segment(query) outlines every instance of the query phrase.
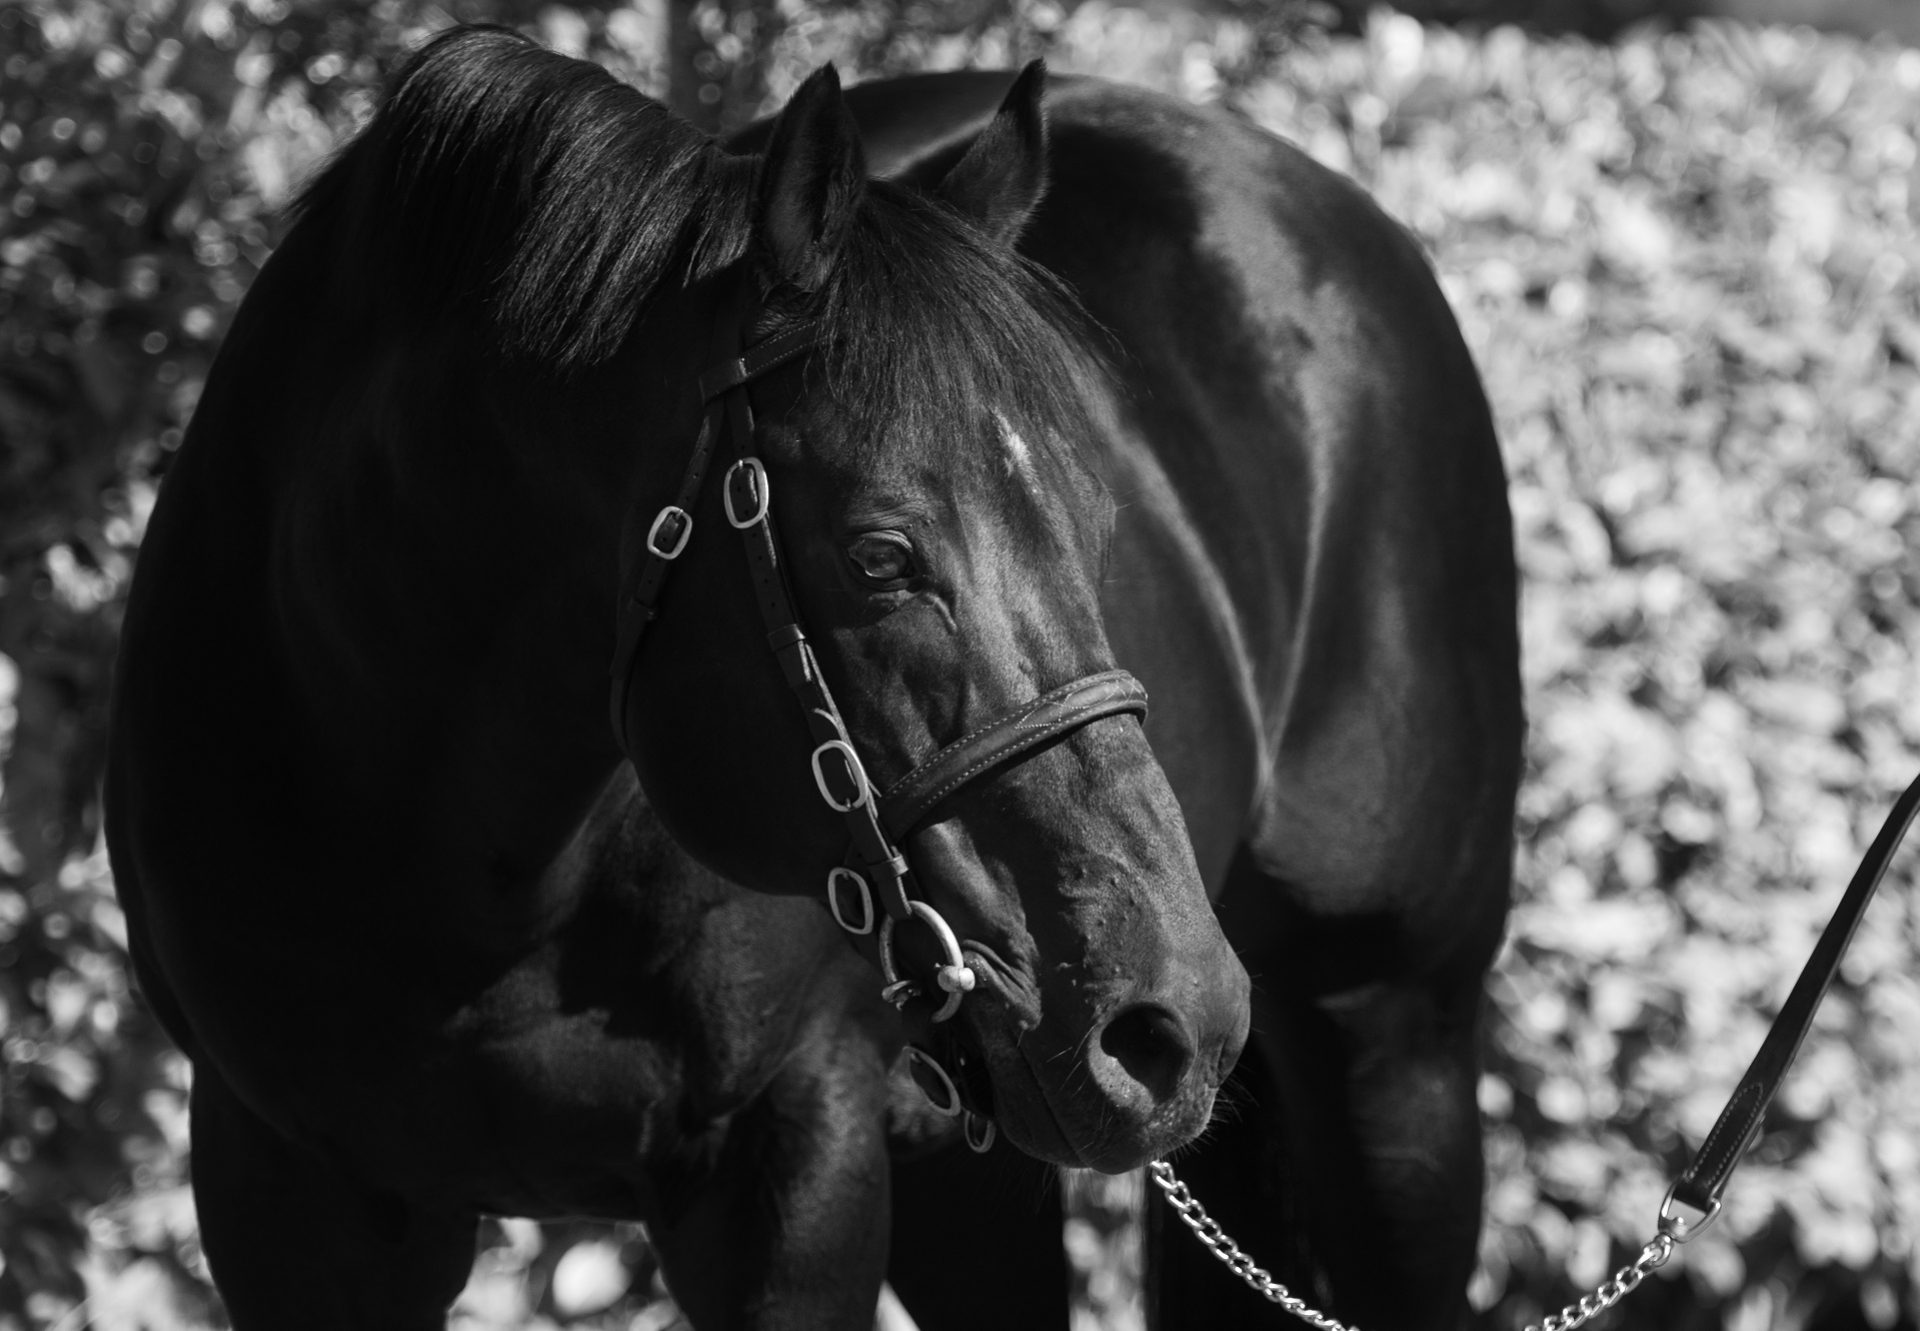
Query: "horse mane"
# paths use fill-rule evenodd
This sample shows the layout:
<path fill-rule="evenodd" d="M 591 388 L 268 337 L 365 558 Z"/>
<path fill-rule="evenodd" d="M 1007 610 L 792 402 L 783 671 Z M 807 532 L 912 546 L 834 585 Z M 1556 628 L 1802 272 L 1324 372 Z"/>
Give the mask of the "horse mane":
<path fill-rule="evenodd" d="M 434 38 L 412 58 L 389 87 L 371 124 L 304 193 L 296 206 L 301 219 L 326 220 L 354 287 L 340 295 L 351 302 L 379 301 L 382 313 L 481 315 L 504 353 L 566 371 L 605 359 L 619 346 L 637 313 L 636 300 L 660 283 L 694 240 L 697 276 L 724 266 L 746 250 L 751 170 L 664 108 L 595 65 L 556 54 L 505 28 L 455 28 Z"/>
<path fill-rule="evenodd" d="M 368 128 L 310 185 L 296 205 L 299 218 L 327 225 L 339 275 L 338 298 L 402 323 L 476 315 L 499 353 L 565 375 L 613 356 L 659 284 L 697 282 L 746 256 L 752 244 L 757 158 L 735 155 L 597 65 L 553 53 L 511 30 L 468 26 L 436 36 L 401 70 Z M 872 438 L 1002 410 L 1044 435 L 1068 436 L 1090 365 L 1078 305 L 1057 279 L 987 237 L 943 203 L 908 187 L 875 180 L 868 188 L 830 281 L 785 313 L 815 319 L 825 352 L 817 365 L 855 432 Z"/>

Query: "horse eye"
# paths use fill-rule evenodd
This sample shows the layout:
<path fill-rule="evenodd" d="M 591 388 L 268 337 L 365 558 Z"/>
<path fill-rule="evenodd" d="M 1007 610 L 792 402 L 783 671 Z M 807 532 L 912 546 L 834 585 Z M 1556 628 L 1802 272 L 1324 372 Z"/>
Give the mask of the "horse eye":
<path fill-rule="evenodd" d="M 847 547 L 847 556 L 861 576 L 869 582 L 879 585 L 894 585 L 913 575 L 915 568 L 912 549 L 904 538 L 895 533 L 862 535 Z"/>

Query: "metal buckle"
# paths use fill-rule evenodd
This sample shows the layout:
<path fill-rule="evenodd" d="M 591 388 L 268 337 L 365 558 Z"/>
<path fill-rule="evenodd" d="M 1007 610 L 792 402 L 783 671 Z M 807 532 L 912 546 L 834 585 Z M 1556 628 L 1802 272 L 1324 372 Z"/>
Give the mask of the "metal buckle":
<path fill-rule="evenodd" d="M 936 1112 L 950 1118 L 959 1116 L 963 1111 L 957 1087 L 940 1063 L 917 1047 L 909 1045 L 906 1050 L 911 1074 L 917 1069 L 924 1069 L 934 1078 L 945 1099 L 944 1104 L 918 1075 L 914 1075 L 914 1080 Z"/>
<path fill-rule="evenodd" d="M 770 503 L 770 485 L 765 469 L 758 458 L 748 457 L 737 460 L 729 469 L 723 487 L 723 502 L 728 520 L 735 529 L 747 529 L 766 519 Z M 751 476 L 752 494 L 757 500 L 757 509 L 744 519 L 737 515 L 734 499 L 735 476 L 744 470 Z"/>
<path fill-rule="evenodd" d="M 668 505 L 660 510 L 654 519 L 646 538 L 646 548 L 652 554 L 669 561 L 676 559 L 684 549 L 690 537 L 693 524 L 691 514 L 676 505 Z M 662 529 L 670 519 L 678 519 L 677 535 L 669 548 L 662 548 L 658 541 Z"/>
<path fill-rule="evenodd" d="M 858 808 L 871 799 L 870 787 L 858 756 L 847 741 L 833 738 L 816 747 L 811 757 L 811 763 L 817 786 L 825 802 L 837 812 L 846 813 Z M 853 797 L 844 800 L 836 796 L 830 788 L 822 764 L 822 757 L 830 751 L 843 755 L 847 777 L 857 788 Z"/>
<path fill-rule="evenodd" d="M 958 1009 L 964 995 L 973 990 L 977 982 L 974 972 L 966 964 L 955 934 L 940 914 L 924 901 L 910 900 L 908 904 L 913 916 L 929 926 L 936 935 L 948 960 L 936 972 L 937 985 L 948 997 L 931 1019 L 937 1023 L 949 1019 Z M 911 994 L 904 986 L 913 984 L 899 975 L 894 953 L 893 938 L 897 921 L 889 915 L 882 923 L 879 944 L 881 967 L 887 984 L 882 993 L 891 1002 L 899 994 Z"/>
<path fill-rule="evenodd" d="M 1679 1183 L 1675 1182 L 1667 1191 L 1660 1208 L 1658 1218 L 1660 1232 L 1678 1243 L 1684 1244 L 1705 1231 L 1721 1213 L 1722 1199 L 1715 1197 L 1709 1209 L 1697 1219 L 1690 1219 L 1675 1212 L 1676 1205 L 1691 1211 L 1698 1211 L 1691 1204 L 1677 1201 L 1676 1194 Z"/>
<path fill-rule="evenodd" d="M 855 871 L 845 867 L 835 867 L 829 871 L 827 883 L 827 898 L 831 912 L 837 924 L 850 934 L 864 936 L 872 933 L 876 921 L 872 893 L 864 877 Z M 857 889 L 861 913 L 859 926 L 849 923 L 841 907 L 839 892 L 841 884 L 849 879 Z"/>
<path fill-rule="evenodd" d="M 997 1128 L 992 1119 L 968 1111 L 965 1116 L 963 1133 L 967 1146 L 976 1153 L 984 1154 L 992 1147 L 997 1135 Z"/>

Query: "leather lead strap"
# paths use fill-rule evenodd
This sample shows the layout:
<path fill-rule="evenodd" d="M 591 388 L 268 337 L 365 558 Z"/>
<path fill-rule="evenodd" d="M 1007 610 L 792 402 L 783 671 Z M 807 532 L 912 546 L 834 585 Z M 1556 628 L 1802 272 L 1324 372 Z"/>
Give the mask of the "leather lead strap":
<path fill-rule="evenodd" d="M 1672 1190 L 1672 1199 L 1709 1216 L 1716 1211 L 1724 1188 L 1755 1134 L 1806 1034 L 1868 904 L 1920 807 L 1920 781 L 1918 777 L 1895 803 L 1808 960 L 1761 1047 L 1703 1145 Z"/>

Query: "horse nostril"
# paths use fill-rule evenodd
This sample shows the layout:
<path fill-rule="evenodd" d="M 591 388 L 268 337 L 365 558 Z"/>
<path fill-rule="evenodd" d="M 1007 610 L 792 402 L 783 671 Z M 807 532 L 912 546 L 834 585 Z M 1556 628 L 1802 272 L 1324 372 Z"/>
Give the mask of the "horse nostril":
<path fill-rule="evenodd" d="M 1113 1018 L 1102 1031 L 1099 1040 L 1100 1048 L 1149 1091 L 1157 1102 L 1173 1099 L 1193 1058 L 1193 1048 L 1183 1025 L 1171 1012 L 1158 1006 L 1142 1005 L 1124 1010 Z"/>

